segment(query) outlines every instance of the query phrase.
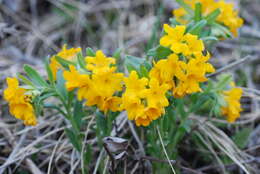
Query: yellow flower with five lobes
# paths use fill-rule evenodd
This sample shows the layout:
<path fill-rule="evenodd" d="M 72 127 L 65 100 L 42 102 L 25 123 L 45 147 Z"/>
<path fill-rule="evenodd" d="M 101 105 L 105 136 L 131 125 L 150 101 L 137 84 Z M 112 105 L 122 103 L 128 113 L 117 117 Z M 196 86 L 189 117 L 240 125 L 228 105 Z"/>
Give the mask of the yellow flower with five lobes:
<path fill-rule="evenodd" d="M 234 5 L 232 3 L 228 3 L 223 0 L 218 1 L 214 0 L 184 0 L 185 3 L 189 5 L 192 9 L 195 9 L 195 4 L 197 3 L 201 3 L 202 7 L 202 12 L 203 16 L 207 16 L 208 15 L 212 12 L 217 9 L 220 9 L 220 13 L 216 20 L 218 22 L 225 25 L 233 33 L 234 37 L 237 37 L 238 33 L 238 28 L 240 28 L 243 24 L 243 19 L 239 17 L 238 12 L 238 11 L 234 9 Z M 183 24 L 187 24 L 191 19 L 189 19 L 189 16 L 186 10 L 182 7 L 179 8 L 174 10 L 173 9 L 173 14 L 179 23 Z"/>
<path fill-rule="evenodd" d="M 160 60 L 156 63 L 154 63 L 154 66 L 149 73 L 149 77 L 152 78 L 156 78 L 159 82 L 161 84 L 167 84 L 169 87 L 169 89 L 175 87 L 175 82 L 174 84 L 173 78 L 176 77 L 179 79 L 183 80 L 185 79 L 185 75 L 182 67 L 186 64 L 184 62 L 179 60 L 179 56 L 176 55 L 176 54 L 172 54 L 168 56 L 167 59 L 162 59 Z"/>
<path fill-rule="evenodd" d="M 50 68 L 52 72 L 54 78 L 56 81 L 56 75 L 58 71 L 58 69 L 62 68 L 62 67 L 56 59 L 55 56 L 58 56 L 66 60 L 71 61 L 75 61 L 76 59 L 77 54 L 80 52 L 81 52 L 81 48 L 73 48 L 67 49 L 67 45 L 65 45 L 67 44 L 63 45 L 62 50 L 58 53 L 50 58 Z"/>
<path fill-rule="evenodd" d="M 164 29 L 166 33 L 160 40 L 160 45 L 164 46 L 165 47 L 169 47 L 175 54 L 179 54 L 181 53 L 186 56 L 189 56 L 198 52 L 200 52 L 204 50 L 204 45 L 203 41 L 198 38 L 198 36 L 190 34 L 190 33 L 185 34 L 186 28 L 186 26 L 182 25 L 178 25 L 175 27 L 174 28 L 168 25 L 169 24 L 164 24 Z"/>
<path fill-rule="evenodd" d="M 187 44 L 183 42 L 184 37 L 186 29 L 186 26 L 182 25 L 178 25 L 175 27 L 174 28 L 168 25 L 169 24 L 164 24 L 163 28 L 166 33 L 160 40 L 160 45 L 164 46 L 165 47 L 170 47 L 170 48 L 173 52 L 177 54 L 182 53 L 186 53 L 188 49 L 188 48 Z"/>
<path fill-rule="evenodd" d="M 197 53 L 196 55 L 195 53 L 195 58 L 190 58 L 187 64 L 184 66 L 182 67 L 184 68 L 186 73 L 186 77 L 185 80 L 182 80 L 180 81 L 175 89 L 173 89 L 173 94 L 174 96 L 179 98 L 184 96 L 187 94 L 189 94 L 202 91 L 200 87 L 199 83 L 207 81 L 206 74 L 207 73 L 211 73 L 215 71 L 214 67 L 209 63 L 207 62 L 210 57 L 209 53 L 205 56 L 201 53 Z"/>
<path fill-rule="evenodd" d="M 115 58 L 110 57 L 106 57 L 102 51 L 101 50 L 97 50 L 99 51 L 96 51 L 96 53 L 95 57 L 88 56 L 85 58 L 87 65 L 86 64 L 86 69 L 90 70 L 91 71 L 95 74 L 99 72 L 100 71 L 107 71 L 105 70 L 111 66 L 109 65 L 114 65 L 116 62 Z"/>
<path fill-rule="evenodd" d="M 224 96 L 225 100 L 227 103 L 227 105 L 221 108 L 223 116 L 224 115 L 225 115 L 228 122 L 232 123 L 236 121 L 236 119 L 240 117 L 240 113 L 242 110 L 240 102 L 240 99 L 242 95 L 243 91 L 241 88 L 238 88 L 233 85 L 231 85 L 233 87 L 230 90 L 224 91 Z"/>
<path fill-rule="evenodd" d="M 7 78 L 7 80 L 8 88 L 4 90 L 4 98 L 9 104 L 9 109 L 10 113 L 18 119 L 23 120 L 25 125 L 35 126 L 37 124 L 37 120 L 35 115 L 34 113 L 34 109 L 31 103 L 31 96 L 26 94 L 27 91 L 23 88 L 19 87 L 19 83 L 17 79 L 15 78 Z"/>
<path fill-rule="evenodd" d="M 151 78 L 149 84 L 149 89 L 147 89 L 144 91 L 144 95 L 147 101 L 148 106 L 163 107 L 165 107 L 169 105 L 169 104 L 168 100 L 166 96 L 166 92 L 168 91 L 169 87 L 167 84 L 162 84 L 160 85 L 158 80 L 155 78 Z"/>
<path fill-rule="evenodd" d="M 128 95 L 129 93 L 133 93 L 131 94 L 134 95 L 138 97 L 143 98 L 143 92 L 145 89 L 145 88 L 148 84 L 148 79 L 144 77 L 140 79 L 139 79 L 138 75 L 136 71 L 131 71 L 129 77 L 125 77 L 124 80 L 124 81 L 126 88 L 125 94 Z"/>

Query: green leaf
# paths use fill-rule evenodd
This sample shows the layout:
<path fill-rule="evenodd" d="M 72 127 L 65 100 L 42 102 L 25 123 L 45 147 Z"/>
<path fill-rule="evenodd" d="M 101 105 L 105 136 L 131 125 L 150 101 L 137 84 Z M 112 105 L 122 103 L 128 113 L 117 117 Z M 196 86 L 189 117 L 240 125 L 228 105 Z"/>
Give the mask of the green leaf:
<path fill-rule="evenodd" d="M 102 137 L 107 135 L 107 131 L 108 129 L 106 117 L 99 111 L 97 111 L 96 114 L 96 121 L 97 127 L 99 130 L 100 134 Z"/>
<path fill-rule="evenodd" d="M 75 134 L 73 130 L 67 128 L 66 127 L 65 132 L 70 141 L 74 147 L 78 152 L 81 152 L 81 144 L 80 137 Z"/>
<path fill-rule="evenodd" d="M 112 57 L 118 60 L 119 59 L 120 59 L 122 49 L 120 48 L 118 48 L 114 53 Z"/>
<path fill-rule="evenodd" d="M 32 81 L 34 85 L 42 87 L 47 87 L 49 86 L 47 82 L 40 76 L 38 72 L 28 65 L 24 65 L 24 70 L 27 74 L 27 75 Z"/>
<path fill-rule="evenodd" d="M 181 128 L 183 128 L 188 134 L 191 130 L 191 126 L 193 122 L 191 121 L 193 120 L 185 120 L 182 125 Z"/>
<path fill-rule="evenodd" d="M 169 48 L 161 46 L 156 46 L 158 47 L 149 50 L 147 54 L 149 56 L 151 56 L 158 60 L 161 59 L 165 58 L 171 54 L 172 52 Z"/>
<path fill-rule="evenodd" d="M 204 27 L 207 25 L 207 21 L 206 20 L 202 20 L 198 22 L 192 27 L 190 29 L 188 32 L 192 34 L 199 35 L 201 31 L 203 28 Z"/>
<path fill-rule="evenodd" d="M 141 58 L 128 55 L 127 55 L 125 59 L 125 64 L 127 67 L 131 67 L 132 70 L 132 68 L 138 71 L 140 70 L 140 66 L 145 62 L 145 59 Z"/>
<path fill-rule="evenodd" d="M 185 11 L 186 11 L 191 15 L 195 14 L 194 13 L 192 8 L 182 0 L 176 0 L 176 1 L 179 5 L 185 9 Z"/>
<path fill-rule="evenodd" d="M 232 33 L 230 31 L 227 27 L 220 24 L 214 22 L 212 25 L 212 33 L 215 35 L 220 36 L 218 35 L 228 38 L 232 37 Z"/>
<path fill-rule="evenodd" d="M 175 27 L 176 25 L 180 25 L 180 24 L 175 18 L 171 18 L 169 19 L 171 26 Z"/>
<path fill-rule="evenodd" d="M 235 144 L 240 148 L 242 149 L 245 148 L 248 142 L 249 136 L 252 131 L 252 128 L 243 128 L 243 129 L 236 133 L 232 138 L 233 139 Z"/>
<path fill-rule="evenodd" d="M 196 102 L 197 103 L 195 103 L 190 107 L 189 112 L 189 113 L 196 112 L 200 109 L 201 109 L 201 106 L 205 103 L 210 100 L 210 96 L 206 95 L 200 95 Z"/>
<path fill-rule="evenodd" d="M 149 72 L 145 66 L 143 65 L 141 65 L 140 68 L 140 77 L 148 77 L 149 76 Z"/>
<path fill-rule="evenodd" d="M 62 66 L 63 67 L 66 69 L 69 69 L 69 65 L 77 66 L 75 65 L 77 64 L 71 61 L 66 60 L 61 57 L 57 56 L 55 56 L 55 58 Z"/>
<path fill-rule="evenodd" d="M 56 89 L 58 94 L 66 101 L 68 101 L 68 93 L 65 87 L 65 82 L 66 82 L 63 76 L 63 74 L 62 70 L 58 70 L 57 74 L 57 78 Z"/>
<path fill-rule="evenodd" d="M 49 61 L 47 58 L 45 61 L 45 68 L 48 75 L 48 78 L 51 84 L 54 84 L 54 79 L 53 74 L 50 67 Z"/>
<path fill-rule="evenodd" d="M 218 91 L 222 91 L 231 83 L 232 79 L 232 75 L 228 74 L 223 74 L 219 76 L 218 79 L 219 80 L 217 84 L 215 89 Z"/>
<path fill-rule="evenodd" d="M 208 24 L 211 24 L 216 21 L 216 19 L 220 14 L 221 13 L 220 9 L 217 9 L 215 10 L 205 17 L 205 19 L 206 19 Z"/>
<path fill-rule="evenodd" d="M 93 159 L 92 156 L 92 150 L 90 144 L 85 145 L 87 146 L 86 149 L 85 153 L 84 154 L 84 158 L 85 164 L 90 164 L 91 160 Z"/>
<path fill-rule="evenodd" d="M 202 6 L 201 3 L 196 3 L 195 6 L 195 17 L 194 18 L 195 22 L 197 22 L 201 20 L 202 15 L 202 11 L 200 10 L 202 10 Z"/>
<path fill-rule="evenodd" d="M 78 128 L 80 129 L 83 122 L 82 118 L 84 117 L 83 106 L 82 108 L 83 103 L 79 101 L 76 101 L 74 105 L 73 112 L 73 116 L 74 114 L 73 119 L 74 119 L 76 123 Z"/>
<path fill-rule="evenodd" d="M 86 55 L 88 56 L 95 57 L 96 54 L 95 53 L 93 49 L 89 47 L 87 48 L 86 49 Z"/>
<path fill-rule="evenodd" d="M 218 41 L 218 38 L 217 38 L 213 36 L 207 36 L 209 37 L 205 37 L 201 38 L 202 40 L 206 42 L 207 41 Z"/>
<path fill-rule="evenodd" d="M 29 86 L 35 87 L 34 86 L 34 84 L 27 78 L 19 73 L 17 73 L 18 78 L 22 80 L 22 82 L 28 85 Z"/>
<path fill-rule="evenodd" d="M 83 57 L 82 53 L 78 53 L 77 56 L 77 61 L 80 67 L 80 68 L 85 69 L 86 65 L 86 63 Z"/>

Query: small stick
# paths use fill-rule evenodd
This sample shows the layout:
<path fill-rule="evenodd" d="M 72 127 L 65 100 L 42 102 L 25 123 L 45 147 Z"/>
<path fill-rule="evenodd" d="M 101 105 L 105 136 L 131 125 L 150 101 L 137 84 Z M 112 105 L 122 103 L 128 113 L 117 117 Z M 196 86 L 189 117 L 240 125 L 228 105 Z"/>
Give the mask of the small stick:
<path fill-rule="evenodd" d="M 224 72 L 233 68 L 243 63 L 252 61 L 253 60 L 257 58 L 257 56 L 247 55 L 249 56 L 247 56 L 232 63 L 227 65 L 228 66 L 225 66 L 219 69 L 214 73 L 206 75 L 208 76 L 206 77 L 212 77 L 222 73 L 223 72 Z"/>
<path fill-rule="evenodd" d="M 159 134 L 159 139 L 161 143 L 162 147 L 166 157 L 169 164 L 173 173 L 176 174 L 176 173 L 171 162 L 171 160 L 170 160 L 166 150 L 161 136 L 160 131 L 157 125 L 156 129 L 157 127 L 158 136 Z"/>

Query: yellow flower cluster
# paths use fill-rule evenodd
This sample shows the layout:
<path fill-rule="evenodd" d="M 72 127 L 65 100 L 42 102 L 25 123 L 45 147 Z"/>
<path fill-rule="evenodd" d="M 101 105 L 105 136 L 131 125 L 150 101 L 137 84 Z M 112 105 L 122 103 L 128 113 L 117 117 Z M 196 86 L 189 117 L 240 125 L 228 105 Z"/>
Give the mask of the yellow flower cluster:
<path fill-rule="evenodd" d="M 165 95 L 169 87 L 167 84 L 160 85 L 157 78 L 150 78 L 150 80 L 144 77 L 140 79 L 138 76 L 136 71 L 131 71 L 130 76 L 124 79 L 126 88 L 124 93 L 122 96 L 122 103 L 121 107 L 127 111 L 129 120 L 134 120 L 137 126 L 148 126 L 151 121 L 158 119 L 161 115 L 165 113 L 164 107 L 169 106 L 168 100 Z"/>
<path fill-rule="evenodd" d="M 181 53 L 185 56 L 190 56 L 195 53 L 200 52 L 204 50 L 204 45 L 202 40 L 198 39 L 198 37 L 197 35 L 193 35 L 189 33 L 186 33 L 185 35 L 186 30 L 186 26 L 182 25 L 178 25 L 174 28 L 168 25 L 169 24 L 164 24 L 164 30 L 166 33 L 160 40 L 160 45 L 164 46 L 165 47 L 170 47 L 170 48 L 173 52 L 177 54 Z"/>
<path fill-rule="evenodd" d="M 70 71 L 64 71 L 64 77 L 66 81 L 66 88 L 70 91 L 78 87 L 77 95 L 79 100 L 86 99 L 86 106 L 92 106 L 97 105 L 98 108 L 106 113 L 109 109 L 114 112 L 120 110 L 121 98 L 114 95 L 118 92 L 122 91 L 123 81 L 123 77 L 124 77 L 122 73 L 117 73 L 115 65 L 115 59 L 113 58 L 106 57 L 101 50 L 98 50 L 95 57 L 86 57 L 85 59 L 87 64 L 85 69 L 90 70 L 91 74 L 81 74 L 74 66 L 70 65 Z"/>
<path fill-rule="evenodd" d="M 227 106 L 221 108 L 222 112 L 222 114 L 226 116 L 227 121 L 231 123 L 236 121 L 236 119 L 240 117 L 240 112 L 242 111 L 240 101 L 241 95 L 242 97 L 243 90 L 240 88 L 235 87 L 234 83 L 231 84 L 232 88 L 230 90 L 226 91 L 224 91 L 225 101 L 227 102 Z"/>
<path fill-rule="evenodd" d="M 220 14 L 216 19 L 219 23 L 223 24 L 228 27 L 235 37 L 237 36 L 237 29 L 241 27 L 243 24 L 243 19 L 238 16 L 238 11 L 234 10 L 234 6 L 232 3 L 228 3 L 223 0 L 218 1 L 214 0 L 184 0 L 185 3 L 191 6 L 191 8 L 195 9 L 195 4 L 197 3 L 201 3 L 202 7 L 202 13 L 205 17 L 206 16 L 212 12 L 217 9 L 220 9 L 221 13 Z M 172 11 L 178 22 L 182 24 L 186 24 L 188 20 L 186 19 L 188 18 L 187 13 L 184 8 L 180 8 Z"/>
<path fill-rule="evenodd" d="M 186 27 L 180 25 L 173 28 L 165 23 L 164 28 L 166 35 L 161 38 L 160 43 L 162 46 L 169 47 L 174 53 L 170 55 L 167 59 L 160 60 L 155 64 L 150 73 L 150 76 L 153 76 L 157 78 L 161 84 L 165 83 L 169 85 L 172 90 L 175 97 L 182 97 L 188 94 L 202 91 L 198 83 L 207 81 L 207 78 L 205 77 L 206 73 L 210 73 L 216 71 L 211 64 L 207 62 L 211 56 L 208 52 L 206 56 L 201 52 L 204 51 L 204 45 L 202 40 L 198 39 L 198 36 L 189 33 L 185 34 Z M 183 61 L 178 59 L 183 55 Z M 176 77 L 176 79 L 173 78 Z"/>
<path fill-rule="evenodd" d="M 7 78 L 7 80 L 8 88 L 4 90 L 4 99 L 9 103 L 9 107 L 10 113 L 16 117 L 18 119 L 19 119 L 23 120 L 25 125 L 30 125 L 32 126 L 37 124 L 37 121 L 36 116 L 35 116 L 33 107 L 31 103 L 31 95 L 29 95 L 27 94 L 27 90 L 21 87 L 19 87 L 19 83 L 17 79 L 15 78 Z"/>
<path fill-rule="evenodd" d="M 54 78 L 56 81 L 56 76 L 58 69 L 62 68 L 62 67 L 56 59 L 55 57 L 57 56 L 66 60 L 71 61 L 75 61 L 76 59 L 76 57 L 77 53 L 81 52 L 81 48 L 73 48 L 67 49 L 67 45 L 65 45 L 67 44 L 63 45 L 62 49 L 59 53 L 55 55 L 50 58 L 50 67 Z"/>

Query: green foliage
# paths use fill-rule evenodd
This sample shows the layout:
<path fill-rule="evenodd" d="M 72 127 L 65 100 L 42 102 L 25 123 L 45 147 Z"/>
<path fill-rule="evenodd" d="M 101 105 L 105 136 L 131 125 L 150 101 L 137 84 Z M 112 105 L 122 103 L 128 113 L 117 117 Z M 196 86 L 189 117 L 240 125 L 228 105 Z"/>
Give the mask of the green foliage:
<path fill-rule="evenodd" d="M 162 46 L 158 46 L 154 48 L 149 50 L 147 53 L 148 56 L 152 56 L 155 60 L 159 60 L 165 58 L 171 54 L 171 50 L 168 48 Z"/>
<path fill-rule="evenodd" d="M 65 131 L 66 134 L 70 141 L 74 147 L 78 152 L 81 152 L 81 147 L 82 149 L 81 144 L 81 140 L 79 136 L 79 135 L 76 134 L 74 129 L 70 129 L 66 128 Z"/>
<path fill-rule="evenodd" d="M 48 83 L 40 76 L 38 72 L 28 65 L 24 65 L 24 70 L 31 81 L 33 85 L 34 84 L 35 86 L 42 87 L 40 86 L 45 87 L 49 87 Z M 24 80 L 26 79 L 24 78 L 23 78 Z"/>
<path fill-rule="evenodd" d="M 234 142 L 238 147 L 242 149 L 245 148 L 248 142 L 250 133 L 252 132 L 252 128 L 250 128 L 244 127 L 246 128 L 242 128 L 240 131 L 236 132 L 236 133 L 232 138 Z"/>
<path fill-rule="evenodd" d="M 89 47 L 87 48 L 86 49 L 86 55 L 89 56 L 94 57 L 95 55 L 95 53 L 93 49 Z"/>

